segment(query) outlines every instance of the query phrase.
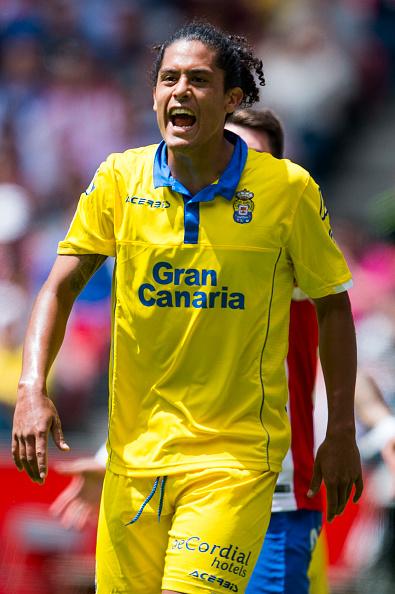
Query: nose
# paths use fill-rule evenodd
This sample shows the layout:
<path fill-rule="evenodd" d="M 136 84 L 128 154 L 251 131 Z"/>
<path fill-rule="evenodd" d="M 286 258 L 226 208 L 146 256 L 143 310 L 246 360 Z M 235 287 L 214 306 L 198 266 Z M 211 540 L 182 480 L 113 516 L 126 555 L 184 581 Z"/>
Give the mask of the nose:
<path fill-rule="evenodd" d="M 182 74 L 173 89 L 173 97 L 179 101 L 185 100 L 188 97 L 190 93 L 190 89 L 188 77 Z"/>

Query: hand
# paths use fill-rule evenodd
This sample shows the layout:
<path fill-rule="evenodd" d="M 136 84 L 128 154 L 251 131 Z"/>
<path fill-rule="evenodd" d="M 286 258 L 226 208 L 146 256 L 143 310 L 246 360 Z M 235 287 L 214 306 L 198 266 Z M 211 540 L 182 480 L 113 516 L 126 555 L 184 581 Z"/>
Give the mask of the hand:
<path fill-rule="evenodd" d="M 69 462 L 61 463 L 56 466 L 56 470 L 61 474 L 74 475 L 70 483 L 52 504 L 50 510 L 53 515 L 60 518 L 61 523 L 67 528 L 74 528 L 81 531 L 88 523 L 92 523 L 96 524 L 98 507 L 100 499 L 105 468 L 93 458 L 82 458 Z"/>
<path fill-rule="evenodd" d="M 313 475 L 308 494 L 309 498 L 315 496 L 319 490 L 323 480 L 325 484 L 327 493 L 327 519 L 330 523 L 335 516 L 341 514 L 344 510 L 350 496 L 353 487 L 355 484 L 355 493 L 353 499 L 354 504 L 358 501 L 362 493 L 363 485 L 361 465 L 359 452 L 354 437 L 336 434 L 336 437 L 327 437 L 318 449 L 314 465 Z"/>
<path fill-rule="evenodd" d="M 24 386 L 19 389 L 19 395 L 15 409 L 12 433 L 12 456 L 19 471 L 25 470 L 31 479 L 35 482 L 43 484 L 47 475 L 48 468 L 47 463 L 48 435 L 50 431 L 57 447 L 62 451 L 69 451 L 69 447 L 64 440 L 61 424 L 55 405 L 44 392 L 32 390 L 28 395 Z"/>

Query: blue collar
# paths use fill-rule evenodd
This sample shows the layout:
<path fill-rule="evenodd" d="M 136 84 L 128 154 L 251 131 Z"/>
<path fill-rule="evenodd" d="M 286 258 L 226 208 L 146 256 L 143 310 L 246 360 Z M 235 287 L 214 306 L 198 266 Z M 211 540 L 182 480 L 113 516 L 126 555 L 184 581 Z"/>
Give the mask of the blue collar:
<path fill-rule="evenodd" d="M 153 172 L 154 188 L 165 187 L 170 187 L 173 191 L 178 192 L 190 198 L 189 202 L 205 202 L 213 200 L 218 194 L 229 200 L 233 198 L 247 159 L 248 149 L 247 145 L 239 136 L 228 130 L 224 130 L 224 137 L 234 145 L 232 157 L 228 165 L 218 181 L 218 183 L 212 184 L 202 189 L 194 196 L 176 179 L 171 174 L 167 159 L 167 148 L 163 139 L 158 146 L 154 159 Z"/>

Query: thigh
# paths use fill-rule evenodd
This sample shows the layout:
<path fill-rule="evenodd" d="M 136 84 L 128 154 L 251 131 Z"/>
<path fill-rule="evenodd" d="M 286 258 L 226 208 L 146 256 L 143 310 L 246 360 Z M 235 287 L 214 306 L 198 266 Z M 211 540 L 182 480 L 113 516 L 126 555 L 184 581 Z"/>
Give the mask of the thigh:
<path fill-rule="evenodd" d="M 320 512 L 304 510 L 289 512 L 279 512 L 272 515 L 270 523 L 260 555 L 247 589 L 247 594 L 308 594 L 309 588 L 308 570 L 312 554 L 322 523 L 322 516 Z"/>
<path fill-rule="evenodd" d="M 127 525 L 139 510 L 152 489 L 155 478 L 133 478 L 116 475 L 107 471 L 104 483 L 99 518 L 96 558 L 96 572 L 97 594 L 125 593 L 130 594 L 160 594 L 166 548 L 172 513 L 165 503 L 159 523 L 158 518 L 159 493 L 157 493 L 147 505 L 138 520 L 132 524 Z"/>
<path fill-rule="evenodd" d="M 243 470 L 225 469 L 189 473 L 179 480 L 175 490 L 178 494 L 175 504 L 175 512 L 169 536 L 169 544 L 167 549 L 162 589 L 190 594 L 238 592 L 243 593 L 257 558 L 270 517 L 271 501 L 277 477 L 277 473 L 254 473 Z"/>

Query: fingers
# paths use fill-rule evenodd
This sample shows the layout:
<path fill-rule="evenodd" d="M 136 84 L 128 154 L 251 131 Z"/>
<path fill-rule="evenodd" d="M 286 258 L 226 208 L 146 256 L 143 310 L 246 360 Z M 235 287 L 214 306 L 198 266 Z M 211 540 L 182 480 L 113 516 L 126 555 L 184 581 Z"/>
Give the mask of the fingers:
<path fill-rule="evenodd" d="M 362 476 L 359 476 L 355 481 L 342 484 L 326 484 L 327 494 L 327 519 L 329 523 L 338 515 L 342 514 L 349 500 L 353 488 L 355 483 L 355 491 L 353 499 L 353 503 L 357 503 L 361 496 L 363 489 L 363 483 Z"/>
<path fill-rule="evenodd" d="M 361 475 L 359 475 L 355 482 L 355 491 L 353 499 L 354 504 L 355 503 L 357 503 L 361 496 L 363 491 L 363 480 Z"/>
<path fill-rule="evenodd" d="M 18 470 L 21 471 L 23 470 L 23 465 L 20 458 L 19 445 L 18 439 L 17 438 L 15 434 L 13 432 L 12 441 L 12 456 L 15 464 Z"/>
<path fill-rule="evenodd" d="M 48 465 L 47 459 L 48 435 L 51 430 L 55 443 L 60 450 L 67 451 L 71 448 L 64 441 L 60 420 L 53 402 L 41 390 L 38 398 L 36 393 L 32 399 L 23 394 L 18 400 L 15 408 L 13 426 L 12 453 L 15 464 L 19 470 L 25 470 L 32 480 L 39 483 L 43 483 L 47 475 Z"/>
<path fill-rule="evenodd" d="M 331 522 L 337 514 L 338 510 L 338 502 L 339 504 L 337 486 L 336 484 L 326 484 L 327 494 L 327 522 Z"/>
<path fill-rule="evenodd" d="M 36 440 L 34 436 L 28 436 L 25 440 L 26 451 L 26 455 L 27 463 L 30 469 L 33 480 L 40 483 L 42 482 L 39 471 L 37 458 L 36 453 Z"/>
<path fill-rule="evenodd" d="M 338 485 L 338 508 L 336 514 L 337 515 L 338 515 L 342 514 L 346 506 L 350 496 L 353 486 L 353 482 L 350 481 L 350 482 Z"/>
<path fill-rule="evenodd" d="M 38 469 L 39 476 L 42 482 L 44 481 L 47 475 L 48 468 L 47 463 L 47 433 L 40 433 L 36 440 L 36 454 Z"/>
<path fill-rule="evenodd" d="M 30 436 L 26 438 L 20 437 L 18 441 L 19 448 L 19 459 L 22 467 L 33 481 L 41 483 L 42 481 L 39 475 L 38 467 L 37 462 L 35 451 L 35 440 L 34 436 Z"/>
<path fill-rule="evenodd" d="M 25 470 L 29 477 L 35 482 L 42 484 L 45 480 L 48 470 L 48 462 L 47 458 L 48 444 L 47 431 L 39 431 L 37 435 L 31 434 L 27 436 L 13 434 L 12 443 L 12 454 L 14 462 L 19 471 Z M 62 450 L 66 451 L 70 449 L 63 441 Z"/>
<path fill-rule="evenodd" d="M 318 464 L 316 463 L 315 462 L 314 468 L 313 475 L 307 495 L 310 498 L 314 497 L 319 491 L 322 483 L 322 475 L 321 470 Z"/>
<path fill-rule="evenodd" d="M 51 427 L 51 432 L 55 443 L 58 448 L 63 451 L 68 451 L 71 449 L 66 442 L 65 442 L 62 429 L 60 420 L 57 414 L 53 417 L 53 421 Z"/>

